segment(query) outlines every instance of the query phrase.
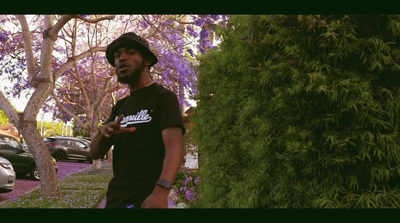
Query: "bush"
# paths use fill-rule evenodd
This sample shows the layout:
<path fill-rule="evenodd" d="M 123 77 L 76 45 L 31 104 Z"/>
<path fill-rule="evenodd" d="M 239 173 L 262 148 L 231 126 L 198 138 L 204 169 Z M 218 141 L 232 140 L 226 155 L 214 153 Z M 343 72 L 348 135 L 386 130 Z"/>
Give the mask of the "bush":
<path fill-rule="evenodd" d="M 200 74 L 198 78 L 199 102 L 194 118 L 193 136 L 199 148 L 199 175 L 202 181 L 200 188 L 202 197 L 197 204 L 202 207 L 239 208 L 274 207 L 304 207 L 311 208 L 334 207 L 346 208 L 383 207 L 400 207 L 399 181 L 400 169 L 399 113 L 400 103 L 400 49 L 400 16 L 387 15 L 239 15 L 232 16 L 228 26 L 217 31 L 223 40 L 219 49 L 212 51 L 200 59 Z"/>
<path fill-rule="evenodd" d="M 173 197 L 178 205 L 178 203 L 183 203 L 187 205 L 187 207 L 196 207 L 196 202 L 199 198 L 198 188 L 199 178 L 197 172 L 198 171 L 194 171 L 180 170 L 178 173 L 176 178 L 174 182 L 173 189 L 174 193 Z"/>

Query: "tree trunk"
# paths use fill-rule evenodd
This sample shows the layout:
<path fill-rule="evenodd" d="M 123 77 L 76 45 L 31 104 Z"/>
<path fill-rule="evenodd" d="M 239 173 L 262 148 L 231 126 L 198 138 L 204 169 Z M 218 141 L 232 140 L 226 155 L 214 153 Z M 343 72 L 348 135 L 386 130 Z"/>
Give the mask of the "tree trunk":
<path fill-rule="evenodd" d="M 34 157 L 36 165 L 39 171 L 40 181 L 40 187 L 41 193 L 43 197 L 61 197 L 62 195 L 61 190 L 59 186 L 57 174 L 55 170 L 53 160 L 48 150 L 48 148 L 44 142 L 37 129 L 37 123 L 33 121 L 25 121 L 21 120 L 22 124 L 18 127 L 23 136 L 30 136 L 25 138 L 26 144 L 32 153 Z"/>
<path fill-rule="evenodd" d="M 102 164 L 101 159 L 96 159 L 98 160 L 93 160 L 92 165 L 94 169 L 100 169 L 102 168 Z M 91 140 L 93 140 L 95 135 L 96 135 L 97 131 L 90 131 L 90 136 Z"/>

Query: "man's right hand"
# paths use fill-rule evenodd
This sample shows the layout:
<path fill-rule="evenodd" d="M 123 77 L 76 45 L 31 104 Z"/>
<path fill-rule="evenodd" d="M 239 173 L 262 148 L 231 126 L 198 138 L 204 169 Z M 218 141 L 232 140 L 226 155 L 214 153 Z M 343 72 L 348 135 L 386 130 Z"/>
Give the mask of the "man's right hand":
<path fill-rule="evenodd" d="M 101 135 L 105 137 L 105 138 L 109 138 L 113 135 L 117 135 L 123 133 L 131 133 L 136 131 L 136 128 L 134 127 L 127 128 L 123 127 L 120 127 L 120 124 L 124 117 L 124 115 L 120 115 L 116 121 L 112 122 L 109 123 L 103 126 L 100 130 Z"/>

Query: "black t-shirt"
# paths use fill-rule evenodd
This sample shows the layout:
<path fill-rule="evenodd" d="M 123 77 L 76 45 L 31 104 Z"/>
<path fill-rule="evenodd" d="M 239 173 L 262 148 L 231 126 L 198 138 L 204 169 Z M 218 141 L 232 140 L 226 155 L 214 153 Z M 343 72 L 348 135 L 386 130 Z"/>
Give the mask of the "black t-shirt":
<path fill-rule="evenodd" d="M 171 127 L 178 127 L 182 128 L 182 135 L 185 131 L 179 105 L 176 95 L 171 91 L 155 83 L 147 87 L 134 91 L 128 96 L 118 101 L 116 105 L 112 108 L 112 113 L 108 122 L 115 121 L 122 113 L 125 117 L 121 122 L 121 127 L 136 127 L 136 131 L 132 133 L 125 133 L 111 137 L 114 146 L 113 151 L 113 177 L 109 183 L 108 187 L 106 207 L 110 207 L 123 208 L 131 206 L 139 207 L 141 203 L 153 190 L 156 182 L 159 178 L 161 173 L 165 152 L 162 136 L 162 130 Z"/>

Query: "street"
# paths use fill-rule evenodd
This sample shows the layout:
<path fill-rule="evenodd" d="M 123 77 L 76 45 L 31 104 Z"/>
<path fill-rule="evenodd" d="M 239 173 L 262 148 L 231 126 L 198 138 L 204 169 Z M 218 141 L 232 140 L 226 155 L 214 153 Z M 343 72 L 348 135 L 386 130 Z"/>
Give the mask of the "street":
<path fill-rule="evenodd" d="M 14 185 L 14 189 L 12 192 L 0 194 L 0 205 L 7 200 L 14 199 L 21 195 L 22 195 L 35 189 L 40 187 L 40 181 L 36 181 L 32 180 L 29 179 L 29 175 L 25 175 L 27 176 L 22 176 L 18 177 Z M 74 161 L 64 161 L 62 162 L 57 162 L 58 170 L 58 178 L 59 180 L 74 173 L 92 165 L 87 162 L 81 163 Z"/>

